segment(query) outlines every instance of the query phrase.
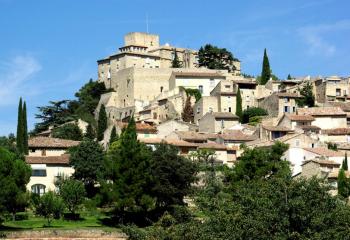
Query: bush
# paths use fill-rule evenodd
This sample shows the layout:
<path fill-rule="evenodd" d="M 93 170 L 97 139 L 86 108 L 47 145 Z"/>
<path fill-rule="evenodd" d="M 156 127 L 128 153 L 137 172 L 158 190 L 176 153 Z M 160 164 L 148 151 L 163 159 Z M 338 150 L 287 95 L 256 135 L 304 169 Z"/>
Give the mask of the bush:
<path fill-rule="evenodd" d="M 16 213 L 15 217 L 15 221 L 17 221 L 28 220 L 29 218 L 28 214 L 24 212 L 20 212 L 22 213 Z"/>
<path fill-rule="evenodd" d="M 249 123 L 251 118 L 253 117 L 260 116 L 264 116 L 268 115 L 268 113 L 265 109 L 257 107 L 253 107 L 246 109 L 243 111 L 242 118 L 242 123 Z"/>
<path fill-rule="evenodd" d="M 56 193 L 50 191 L 40 197 L 39 201 L 35 203 L 35 214 L 36 214 L 43 217 L 48 220 L 47 221 L 49 227 L 51 224 L 52 219 L 59 219 L 61 216 L 64 210 L 64 204 L 61 198 L 55 194 Z"/>

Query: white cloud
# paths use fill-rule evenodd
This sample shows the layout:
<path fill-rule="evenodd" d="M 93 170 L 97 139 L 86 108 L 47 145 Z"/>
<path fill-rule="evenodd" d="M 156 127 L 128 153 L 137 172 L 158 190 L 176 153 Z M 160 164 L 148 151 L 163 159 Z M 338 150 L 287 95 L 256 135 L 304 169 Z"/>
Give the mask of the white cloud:
<path fill-rule="evenodd" d="M 308 53 L 312 55 L 317 55 L 330 56 L 334 54 L 337 50 L 336 46 L 334 43 L 326 39 L 331 37 L 331 33 L 332 34 L 342 31 L 350 30 L 350 20 L 343 20 L 331 24 L 327 24 L 313 25 L 303 27 L 298 29 L 297 32 L 308 45 L 309 46 Z"/>
<path fill-rule="evenodd" d="M 17 102 L 19 96 L 24 95 L 28 95 L 32 94 L 37 91 L 31 86 L 30 81 L 36 73 L 37 73 L 43 68 L 40 64 L 33 56 L 27 55 L 19 55 L 21 56 L 16 56 L 6 62 L 0 62 L 0 100 L 0 105 L 9 105 Z"/>

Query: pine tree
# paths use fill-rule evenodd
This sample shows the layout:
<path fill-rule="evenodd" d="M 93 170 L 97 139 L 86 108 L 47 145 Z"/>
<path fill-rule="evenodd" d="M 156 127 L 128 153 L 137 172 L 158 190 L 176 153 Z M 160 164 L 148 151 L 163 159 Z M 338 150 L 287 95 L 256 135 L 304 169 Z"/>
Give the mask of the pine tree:
<path fill-rule="evenodd" d="M 347 153 L 345 153 L 345 157 L 343 161 L 342 167 L 346 172 L 348 169 L 348 164 L 347 157 Z"/>
<path fill-rule="evenodd" d="M 172 61 L 172 68 L 181 68 L 182 66 L 182 65 L 177 54 L 177 52 L 175 48 L 174 50 L 174 59 Z"/>
<path fill-rule="evenodd" d="M 194 115 L 192 106 L 191 105 L 191 98 L 192 97 L 188 96 L 187 97 L 183 111 L 182 116 L 183 121 L 186 122 L 193 122 Z"/>
<path fill-rule="evenodd" d="M 236 116 L 238 116 L 241 122 L 242 120 L 242 102 L 241 93 L 239 88 L 239 86 L 237 90 L 236 101 Z"/>
<path fill-rule="evenodd" d="M 105 110 L 105 106 L 102 104 L 99 112 L 98 119 L 97 139 L 99 141 L 103 140 L 104 136 L 104 133 L 107 128 L 107 115 Z"/>
<path fill-rule="evenodd" d="M 288 74 L 287 78 L 288 80 L 292 80 L 292 78 L 290 74 Z"/>
<path fill-rule="evenodd" d="M 339 171 L 337 183 L 338 187 L 338 195 L 339 195 L 345 198 L 348 198 L 350 194 L 349 189 L 350 191 L 349 181 L 346 177 L 345 171 L 342 167 Z"/>
<path fill-rule="evenodd" d="M 271 70 L 268 57 L 267 54 L 266 49 L 265 47 L 264 54 L 262 68 L 262 70 L 260 82 L 261 85 L 265 85 L 269 80 L 271 77 Z"/>
<path fill-rule="evenodd" d="M 28 134 L 27 117 L 27 112 L 26 103 L 24 100 L 22 116 L 23 132 L 23 148 L 24 154 L 28 154 Z"/>
<path fill-rule="evenodd" d="M 153 209 L 155 205 L 155 199 L 151 197 L 150 193 L 153 180 L 150 164 L 151 164 L 151 152 L 145 145 L 140 143 L 137 139 L 136 126 L 133 116 L 131 118 L 128 125 L 119 139 L 120 143 L 117 148 L 110 149 L 108 157 L 106 169 L 110 171 L 111 185 L 112 189 L 107 190 L 115 203 L 117 214 L 119 211 L 121 217 L 128 213 L 143 213 Z"/>
<path fill-rule="evenodd" d="M 23 124 L 23 112 L 22 99 L 21 97 L 19 102 L 18 109 L 18 114 L 17 129 L 16 142 L 17 150 L 21 153 L 25 152 L 24 151 L 24 147 L 23 140 L 24 142 L 23 135 L 24 137 L 23 131 L 24 133 Z"/>
<path fill-rule="evenodd" d="M 91 124 L 89 123 L 86 129 L 86 134 L 85 132 L 84 137 L 90 139 L 90 140 L 94 140 L 96 136 L 95 132 Z"/>
<path fill-rule="evenodd" d="M 117 141 L 119 137 L 118 136 L 116 131 L 116 127 L 114 125 L 111 132 L 109 144 L 111 145 L 113 142 Z"/>

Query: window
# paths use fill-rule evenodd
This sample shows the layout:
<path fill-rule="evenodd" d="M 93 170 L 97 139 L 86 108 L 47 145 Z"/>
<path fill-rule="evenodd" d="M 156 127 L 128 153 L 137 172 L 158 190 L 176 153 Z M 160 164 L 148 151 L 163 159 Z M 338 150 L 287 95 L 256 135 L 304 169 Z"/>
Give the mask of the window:
<path fill-rule="evenodd" d="M 221 128 L 223 129 L 225 127 L 224 122 L 224 120 L 221 120 Z"/>
<path fill-rule="evenodd" d="M 200 113 L 200 107 L 197 107 L 197 113 Z"/>
<path fill-rule="evenodd" d="M 228 112 L 231 112 L 231 107 L 229 107 L 228 110 Z"/>
<path fill-rule="evenodd" d="M 198 87 L 199 92 L 202 94 L 203 92 L 203 87 L 204 86 L 200 85 Z"/>
<path fill-rule="evenodd" d="M 289 112 L 289 106 L 285 106 L 284 108 L 284 112 Z"/>
<path fill-rule="evenodd" d="M 39 194 L 39 195 L 43 195 L 45 192 L 46 186 L 42 184 L 36 184 L 32 186 L 31 189 L 32 193 Z"/>
<path fill-rule="evenodd" d="M 160 87 L 160 91 L 162 94 L 163 90 L 163 86 Z"/>
<path fill-rule="evenodd" d="M 47 176 L 46 171 L 46 169 L 32 169 L 32 176 L 39 177 L 45 177 Z"/>
<path fill-rule="evenodd" d="M 225 88 L 230 88 L 230 85 L 225 85 Z"/>
<path fill-rule="evenodd" d="M 287 103 L 289 102 L 289 98 L 284 98 L 284 102 Z"/>
<path fill-rule="evenodd" d="M 341 89 L 337 88 L 336 91 L 336 96 L 340 96 L 341 94 Z"/>
<path fill-rule="evenodd" d="M 33 149 L 31 149 L 31 152 L 34 153 L 36 151 L 33 147 Z"/>
<path fill-rule="evenodd" d="M 296 112 L 296 107 L 294 105 L 293 109 L 293 112 Z"/>

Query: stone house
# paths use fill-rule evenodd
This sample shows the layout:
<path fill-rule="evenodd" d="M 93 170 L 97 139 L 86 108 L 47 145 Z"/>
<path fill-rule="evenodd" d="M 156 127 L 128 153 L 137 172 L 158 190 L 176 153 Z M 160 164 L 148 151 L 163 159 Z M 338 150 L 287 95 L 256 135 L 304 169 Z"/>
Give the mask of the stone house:
<path fill-rule="evenodd" d="M 279 117 L 283 116 L 284 113 L 295 113 L 297 109 L 297 106 L 296 99 L 301 97 L 296 93 L 290 93 L 284 92 L 286 93 L 274 93 L 271 95 L 263 99 L 259 99 L 259 107 L 260 107 L 268 111 L 269 115 L 273 117 Z"/>
<path fill-rule="evenodd" d="M 312 122 L 316 119 L 310 115 L 298 115 L 296 114 L 284 113 L 282 117 L 280 119 L 277 125 L 280 126 L 287 127 L 285 128 L 290 128 L 291 130 L 295 130 L 295 129 L 300 127 L 301 126 L 311 126 Z"/>
<path fill-rule="evenodd" d="M 235 115 L 231 113 L 227 112 L 214 112 L 210 113 L 206 113 L 199 121 L 199 132 L 217 133 L 221 132 L 234 126 L 238 124 L 239 122 L 239 118 Z"/>
<path fill-rule="evenodd" d="M 320 141 L 325 142 L 339 143 L 344 142 L 350 142 L 350 128 L 337 128 L 333 129 L 330 129 L 322 130 L 321 134 L 319 135 L 320 137 Z"/>
<path fill-rule="evenodd" d="M 347 128 L 347 114 L 338 107 L 314 107 L 312 108 L 299 108 L 297 112 L 298 115 L 306 115 L 314 117 L 315 120 L 312 123 L 312 125 L 316 126 L 322 129 Z"/>
<path fill-rule="evenodd" d="M 295 132 L 291 128 L 282 126 L 276 126 L 260 124 L 260 138 L 264 140 L 274 140 L 282 137 L 289 133 Z"/>
<path fill-rule="evenodd" d="M 181 132 L 186 131 L 194 131 L 198 129 L 198 128 L 196 125 L 181 121 L 172 119 L 173 120 L 170 120 L 163 122 L 156 126 L 157 130 L 157 138 L 164 139 L 166 138 L 174 132 L 181 131 Z"/>
<path fill-rule="evenodd" d="M 256 101 L 257 97 L 259 97 L 257 89 L 257 85 L 258 85 L 255 80 L 242 78 L 243 79 L 237 79 L 233 80 L 235 84 L 239 87 L 241 95 L 242 101 L 242 109 L 244 110 L 250 107 L 256 107 L 258 106 L 258 102 Z"/>
<path fill-rule="evenodd" d="M 74 173 L 74 169 L 70 166 L 69 161 L 70 156 L 67 152 L 68 148 L 76 146 L 79 144 L 79 141 L 66 140 L 62 139 L 46 137 L 34 137 L 29 139 L 28 144 L 29 150 L 29 154 L 25 158 L 25 162 L 31 166 L 32 170 L 32 174 L 29 182 L 27 185 L 27 189 L 32 192 L 39 194 L 43 194 L 48 191 L 53 191 L 57 189 L 54 184 L 57 179 L 63 176 L 70 176 Z"/>
<path fill-rule="evenodd" d="M 200 119 L 207 113 L 216 112 L 220 112 L 218 104 L 218 98 L 215 96 L 203 96 L 202 98 L 195 103 L 193 107 L 194 115 L 194 123 L 197 124 L 198 124 Z"/>
<path fill-rule="evenodd" d="M 334 101 L 342 101 L 340 102 L 348 101 L 349 90 L 349 78 L 341 78 L 337 76 L 329 76 L 331 77 L 321 78 L 315 80 L 316 96 L 316 100 L 318 103 L 322 103 Z"/>

